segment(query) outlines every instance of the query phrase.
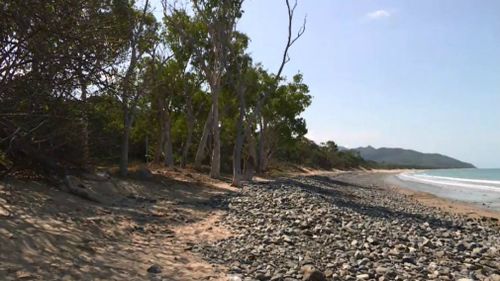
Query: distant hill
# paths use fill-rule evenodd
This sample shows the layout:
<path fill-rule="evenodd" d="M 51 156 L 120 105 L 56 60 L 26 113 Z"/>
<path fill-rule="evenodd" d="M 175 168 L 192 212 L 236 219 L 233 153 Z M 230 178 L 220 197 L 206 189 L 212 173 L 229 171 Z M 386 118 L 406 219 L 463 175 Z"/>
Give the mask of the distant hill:
<path fill-rule="evenodd" d="M 417 151 L 398 148 L 379 148 L 377 149 L 371 146 L 352 149 L 350 150 L 356 152 L 364 159 L 368 161 L 373 161 L 377 163 L 389 166 L 419 168 L 433 169 L 458 168 L 476 168 L 472 164 L 464 162 L 458 160 L 444 155 L 432 153 L 422 153 Z"/>

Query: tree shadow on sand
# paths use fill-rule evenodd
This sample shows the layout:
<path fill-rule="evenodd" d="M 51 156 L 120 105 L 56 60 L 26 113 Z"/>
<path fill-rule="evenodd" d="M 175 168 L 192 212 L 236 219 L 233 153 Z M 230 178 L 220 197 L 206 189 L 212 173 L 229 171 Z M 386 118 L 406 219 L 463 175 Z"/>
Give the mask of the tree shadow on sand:
<path fill-rule="evenodd" d="M 155 260 L 161 260 L 164 264 L 164 274 L 175 276 L 168 280 L 185 280 L 184 271 L 166 267 L 170 263 L 183 263 L 183 259 L 177 259 L 179 249 L 172 247 L 177 238 L 172 230 L 173 228 L 198 222 L 212 213 L 225 208 L 216 198 L 228 191 L 220 188 L 191 182 L 175 180 L 156 174 L 152 179 L 145 180 L 133 179 L 111 179 L 112 183 L 98 188 L 109 189 L 107 196 L 117 196 L 108 205 L 91 202 L 36 182 L 0 182 L 0 204 L 11 213 L 9 217 L 0 217 L 0 276 L 6 280 L 61 280 L 65 278 L 69 280 L 146 280 L 152 277 L 146 270 Z M 6 185 L 13 185 L 12 192 L 6 192 Z"/>

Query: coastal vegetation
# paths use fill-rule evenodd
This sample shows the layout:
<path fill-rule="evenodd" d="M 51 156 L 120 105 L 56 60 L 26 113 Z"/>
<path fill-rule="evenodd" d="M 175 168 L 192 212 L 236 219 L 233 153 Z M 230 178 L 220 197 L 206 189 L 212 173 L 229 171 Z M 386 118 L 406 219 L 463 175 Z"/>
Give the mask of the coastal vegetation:
<path fill-rule="evenodd" d="M 237 22 L 244 14 L 241 1 L 194 0 L 183 3 L 162 1 L 162 18 L 154 17 L 151 3 L 122 0 L 106 1 L 74 0 L 30 3 L 15 1 L 2 2 L 0 30 L 1 51 L 0 56 L 0 175 L 26 170 L 61 178 L 69 174 L 92 170 L 97 165 L 118 165 L 120 176 L 127 176 L 130 161 L 160 164 L 168 168 L 190 165 L 200 169 L 207 164 L 212 178 L 220 177 L 221 172 L 232 173 L 234 185 L 239 185 L 243 175 L 250 178 L 256 173 L 264 173 L 276 155 L 286 155 L 304 139 L 307 129 L 301 114 L 311 103 L 312 97 L 300 71 L 291 77 L 285 77 L 283 71 L 290 60 L 289 50 L 305 31 L 306 20 L 299 27 L 294 27 L 296 2 L 284 1 L 283 9 L 288 15 L 287 39 L 283 44 L 282 58 L 278 69 L 270 70 L 252 58 L 247 49 L 250 38 L 237 30 Z"/>
<path fill-rule="evenodd" d="M 306 20 L 297 25 L 295 16 L 296 2 L 284 1 L 283 9 L 287 14 L 288 24 L 279 67 L 272 70 L 254 60 L 248 50 L 249 37 L 238 30 L 237 21 L 244 16 L 243 1 L 223 1 L 193 0 L 180 3 L 162 1 L 161 18 L 154 17 L 152 3 L 121 0 L 99 1 L 71 0 L 70 10 L 66 1 L 28 3 L 12 1 L 3 2 L 1 11 L 0 96 L 0 176 L 27 171 L 58 178 L 84 171 L 91 171 L 97 166 L 118 166 L 120 176 L 126 176 L 130 162 L 162 165 L 168 168 L 192 166 L 199 170 L 208 166 L 211 177 L 216 178 L 222 173 L 232 174 L 233 184 L 239 186 L 242 179 L 251 179 L 254 174 L 264 174 L 272 167 L 284 162 L 321 169 L 384 168 L 412 167 L 417 168 L 446 168 L 458 166 L 442 160 L 437 164 L 419 161 L 419 155 L 408 155 L 404 161 L 382 161 L 363 150 L 342 150 L 332 141 L 318 144 L 306 138 L 307 128 L 305 119 L 301 116 L 313 98 L 301 72 L 286 78 L 283 72 L 290 60 L 289 51 L 305 32 Z"/>
<path fill-rule="evenodd" d="M 451 158 L 398 149 L 344 149 L 333 141 L 317 143 L 307 138 L 307 124 L 302 114 L 314 100 L 306 81 L 308 73 L 285 74 L 291 50 L 306 31 L 306 20 L 296 19 L 297 1 L 281 0 L 286 27 L 277 67 L 272 69 L 255 59 L 249 50 L 250 37 L 239 30 L 238 21 L 245 16 L 243 0 L 195 0 L 173 1 L 133 0 L 0 0 L 0 280 L 209 280 L 213 281 L 438 280 L 500 280 L 500 233 L 498 208 L 497 191 L 490 185 L 474 205 L 465 205 L 416 190 L 402 189 L 386 179 L 398 176 L 391 171 L 366 171 L 373 168 L 440 168 L 466 164 Z M 369 17 L 388 17 L 390 13 L 378 10 Z M 464 179 L 499 186 L 498 182 Z M 456 191 L 466 198 L 475 193 Z M 485 191 L 478 185 L 471 185 L 478 193 Z"/>

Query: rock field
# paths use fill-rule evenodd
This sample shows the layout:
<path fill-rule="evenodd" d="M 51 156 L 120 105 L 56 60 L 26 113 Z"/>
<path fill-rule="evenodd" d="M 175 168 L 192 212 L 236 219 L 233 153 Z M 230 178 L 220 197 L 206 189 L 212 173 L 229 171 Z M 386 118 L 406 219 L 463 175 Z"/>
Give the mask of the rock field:
<path fill-rule="evenodd" d="M 375 186 L 366 187 L 347 183 L 323 176 L 314 176 L 279 180 L 271 183 L 253 184 L 244 188 L 241 193 L 220 199 L 218 204 L 228 210 L 220 224 L 232 229 L 236 236 L 213 243 L 201 241 L 192 249 L 203 255 L 210 263 L 225 264 L 231 271 L 231 280 L 313 280 L 481 280 L 500 281 L 500 229 L 498 221 L 491 219 L 473 219 L 462 216 L 449 214 L 420 204 L 407 196 L 387 189 Z"/>

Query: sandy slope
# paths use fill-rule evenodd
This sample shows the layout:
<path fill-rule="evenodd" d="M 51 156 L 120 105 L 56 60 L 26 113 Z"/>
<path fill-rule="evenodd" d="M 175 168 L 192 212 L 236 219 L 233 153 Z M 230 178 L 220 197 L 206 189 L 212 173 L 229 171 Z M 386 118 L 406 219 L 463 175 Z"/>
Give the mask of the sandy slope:
<path fill-rule="evenodd" d="M 211 206 L 210 198 L 234 191 L 226 183 L 211 180 L 204 176 L 181 172 L 171 172 L 167 175 L 159 173 L 146 180 L 124 180 L 112 179 L 106 182 L 84 181 L 87 187 L 107 198 L 107 204 L 95 204 L 41 184 L 13 181 L 0 183 L 0 242 L 0 280 L 163 280 L 225 280 L 224 267 L 210 265 L 189 251 L 190 246 L 201 239 L 208 241 L 226 237 L 231 234 L 217 225 L 222 211 Z M 146 269 L 156 263 L 163 272 L 156 274 L 149 274 Z"/>

